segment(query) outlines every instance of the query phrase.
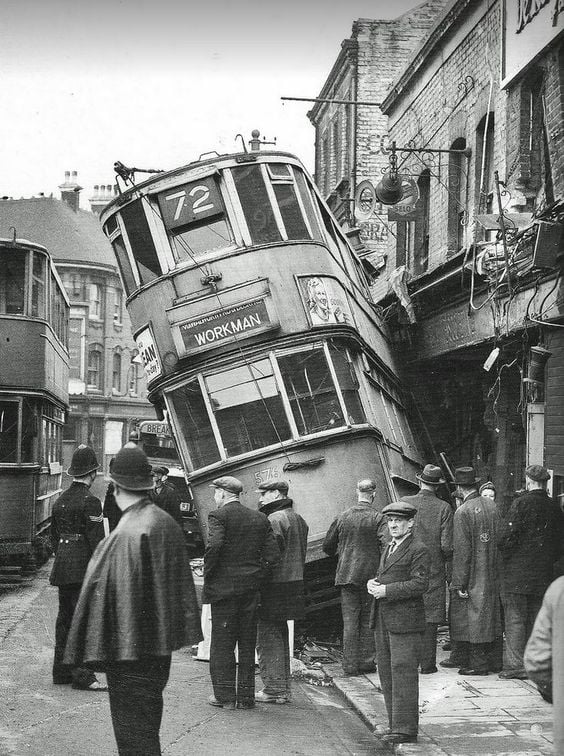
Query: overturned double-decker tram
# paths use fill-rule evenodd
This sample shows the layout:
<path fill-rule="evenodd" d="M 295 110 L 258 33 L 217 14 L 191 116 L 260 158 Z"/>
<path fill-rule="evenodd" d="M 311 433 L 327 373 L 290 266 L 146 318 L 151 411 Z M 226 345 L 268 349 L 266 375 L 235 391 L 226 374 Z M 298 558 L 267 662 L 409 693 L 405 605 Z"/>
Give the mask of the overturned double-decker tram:
<path fill-rule="evenodd" d="M 214 507 L 210 481 L 223 474 L 236 475 L 244 484 L 243 502 L 252 508 L 258 504 L 257 484 L 280 478 L 287 480 L 295 508 L 309 524 L 308 571 L 311 610 L 332 602 L 330 573 L 320 545 L 333 518 L 354 502 L 356 481 L 372 477 L 379 485 L 376 507 L 398 497 L 414 479 L 420 460 L 384 326 L 371 299 L 363 267 L 298 158 L 284 152 L 266 151 L 213 156 L 128 186 L 102 213 L 103 227 L 114 248 L 128 296 L 127 305 L 147 375 L 150 399 L 169 420 L 204 533 L 209 510 Z"/>

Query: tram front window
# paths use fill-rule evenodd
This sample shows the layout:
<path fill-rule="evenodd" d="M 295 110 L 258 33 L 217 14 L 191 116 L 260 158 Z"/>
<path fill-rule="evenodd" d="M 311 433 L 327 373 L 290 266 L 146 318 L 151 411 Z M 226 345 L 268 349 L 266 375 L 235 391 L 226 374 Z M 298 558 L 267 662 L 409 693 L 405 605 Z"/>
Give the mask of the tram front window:
<path fill-rule="evenodd" d="M 342 426 L 345 422 L 338 397 L 324 351 L 320 348 L 278 357 L 278 361 L 296 424 L 300 435 L 311 434 Z"/>
<path fill-rule="evenodd" d="M 228 225 L 225 219 L 221 218 L 206 222 L 202 225 L 190 227 L 171 237 L 172 246 L 178 260 L 189 260 L 207 253 L 223 249 L 232 244 Z"/>
<path fill-rule="evenodd" d="M 279 443 L 290 438 L 291 432 L 269 360 L 266 359 L 207 377 L 206 382 L 211 403 L 227 455 L 234 456 Z"/>
<path fill-rule="evenodd" d="M 171 392 L 170 396 L 177 419 L 188 447 L 194 469 L 204 467 L 218 461 L 220 456 L 202 393 L 198 381 L 195 380 Z"/>

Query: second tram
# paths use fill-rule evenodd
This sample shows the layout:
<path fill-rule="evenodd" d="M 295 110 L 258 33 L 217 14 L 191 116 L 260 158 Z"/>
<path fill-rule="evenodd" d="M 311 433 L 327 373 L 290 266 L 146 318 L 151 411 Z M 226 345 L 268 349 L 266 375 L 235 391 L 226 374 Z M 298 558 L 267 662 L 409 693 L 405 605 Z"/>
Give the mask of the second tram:
<path fill-rule="evenodd" d="M 40 245 L 13 238 L 0 240 L 0 564 L 12 566 L 33 565 L 43 560 L 50 552 L 50 545 L 47 539 L 53 502 L 62 489 L 62 430 L 68 408 L 68 335 L 69 303 L 65 290 L 46 249 Z"/>
<path fill-rule="evenodd" d="M 221 474 L 232 474 L 243 480 L 245 504 L 257 506 L 257 484 L 279 478 L 287 479 L 295 508 L 309 524 L 308 564 L 313 567 L 325 558 L 320 546 L 332 518 L 354 502 L 356 481 L 370 476 L 379 483 L 378 507 L 412 488 L 422 459 L 408 419 L 405 397 L 396 373 L 387 331 L 372 301 L 362 265 L 298 158 L 284 152 L 268 151 L 210 156 L 173 171 L 160 173 L 136 185 L 122 168 L 131 185 L 102 211 L 103 227 L 113 246 L 128 294 L 127 305 L 148 379 L 150 397 L 160 414 L 167 413 L 204 532 L 213 500 L 209 483 Z"/>

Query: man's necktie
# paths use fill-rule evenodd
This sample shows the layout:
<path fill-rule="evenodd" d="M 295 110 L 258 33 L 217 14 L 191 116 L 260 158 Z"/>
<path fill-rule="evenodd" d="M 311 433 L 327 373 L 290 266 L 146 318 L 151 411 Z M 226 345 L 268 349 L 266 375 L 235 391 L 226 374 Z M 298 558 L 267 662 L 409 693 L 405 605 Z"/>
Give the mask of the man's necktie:
<path fill-rule="evenodd" d="M 390 545 L 387 557 L 387 561 L 392 556 L 395 551 L 397 546 L 397 542 L 396 541 L 392 541 Z"/>

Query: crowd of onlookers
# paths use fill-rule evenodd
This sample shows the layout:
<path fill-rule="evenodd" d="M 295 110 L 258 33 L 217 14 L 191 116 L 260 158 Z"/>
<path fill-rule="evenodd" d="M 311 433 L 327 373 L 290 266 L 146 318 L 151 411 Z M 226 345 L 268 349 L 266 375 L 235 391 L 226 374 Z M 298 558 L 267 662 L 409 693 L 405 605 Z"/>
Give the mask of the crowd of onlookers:
<path fill-rule="evenodd" d="M 324 551 L 338 557 L 336 584 L 340 586 L 343 622 L 343 668 L 345 675 L 358 675 L 377 668 L 389 716 L 389 731 L 383 738 L 392 744 L 416 740 L 418 728 L 418 674 L 436 673 L 437 628 L 448 621 L 450 656 L 439 664 L 457 670 L 461 676 L 483 676 L 496 672 L 501 679 L 534 679 L 545 697 L 552 695 L 552 648 L 557 648 L 550 630 L 564 602 L 564 579 L 554 582 L 539 613 L 545 591 L 560 571 L 559 562 L 564 552 L 564 515 L 547 493 L 548 470 L 540 465 L 530 465 L 525 472 L 525 490 L 519 492 L 508 507 L 497 504 L 495 485 L 490 481 L 482 483 L 470 466 L 455 469 L 452 502 L 440 497 L 445 482 L 440 468 L 428 464 L 418 477 L 421 490 L 379 510 L 373 503 L 381 493 L 374 482 L 362 479 L 357 486 L 357 503 L 335 518 L 325 538 Z"/>

